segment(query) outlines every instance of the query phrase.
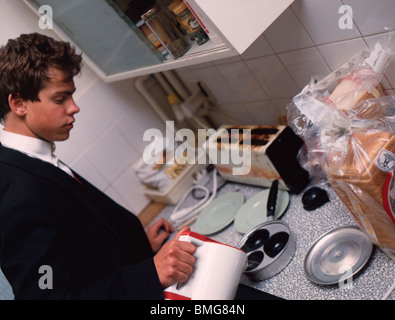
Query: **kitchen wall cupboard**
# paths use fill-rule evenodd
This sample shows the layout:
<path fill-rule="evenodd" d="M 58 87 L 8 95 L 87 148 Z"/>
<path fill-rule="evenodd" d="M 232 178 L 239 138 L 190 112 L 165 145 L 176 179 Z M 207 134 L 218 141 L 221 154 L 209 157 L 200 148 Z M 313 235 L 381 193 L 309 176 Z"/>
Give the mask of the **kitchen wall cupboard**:
<path fill-rule="evenodd" d="M 177 68 L 237 55 L 244 52 L 294 0 L 185 0 L 185 2 L 198 17 L 210 37 L 210 41 L 201 46 L 196 45 L 196 40 L 185 55 L 177 59 L 165 60 L 159 52 L 150 46 L 149 42 L 135 25 L 112 0 L 23 0 L 28 6 L 38 14 L 42 23 L 46 22 L 47 15 L 53 13 L 53 28 L 59 37 L 72 43 L 84 53 L 84 61 L 106 82 L 110 82 Z M 44 5 L 49 6 L 50 11 L 38 10 Z"/>

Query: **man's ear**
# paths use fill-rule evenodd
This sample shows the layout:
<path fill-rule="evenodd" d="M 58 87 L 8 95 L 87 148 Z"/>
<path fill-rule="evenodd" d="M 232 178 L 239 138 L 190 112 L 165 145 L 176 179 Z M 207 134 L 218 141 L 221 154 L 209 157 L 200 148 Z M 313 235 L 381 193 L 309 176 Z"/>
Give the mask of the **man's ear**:
<path fill-rule="evenodd" d="M 11 111 L 15 113 L 16 115 L 21 117 L 25 115 L 26 113 L 26 107 L 25 100 L 17 93 L 13 93 L 15 94 L 10 94 L 8 98 L 8 101 Z"/>

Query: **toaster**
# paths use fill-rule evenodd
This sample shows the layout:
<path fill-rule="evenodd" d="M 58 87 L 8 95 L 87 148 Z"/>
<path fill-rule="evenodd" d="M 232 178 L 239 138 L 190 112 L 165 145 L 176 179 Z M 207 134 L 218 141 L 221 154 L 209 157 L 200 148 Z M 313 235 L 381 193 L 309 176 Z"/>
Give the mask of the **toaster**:
<path fill-rule="evenodd" d="M 285 190 L 295 194 L 299 193 L 309 184 L 310 180 L 309 174 L 300 164 L 297 158 L 298 153 L 304 143 L 300 137 L 296 135 L 290 127 L 281 125 L 272 126 L 262 125 L 226 125 L 219 128 L 215 134 L 211 135 L 206 144 L 206 152 L 211 163 L 213 163 L 222 177 L 226 180 L 241 183 L 267 187 L 270 187 L 274 180 L 278 180 L 280 189 Z M 243 174 L 235 174 L 235 170 L 241 167 L 240 158 L 244 158 L 244 165 L 248 162 L 249 170 L 244 170 Z M 231 156 L 238 152 L 238 157 Z M 234 161 L 234 158 L 238 158 L 238 161 Z"/>

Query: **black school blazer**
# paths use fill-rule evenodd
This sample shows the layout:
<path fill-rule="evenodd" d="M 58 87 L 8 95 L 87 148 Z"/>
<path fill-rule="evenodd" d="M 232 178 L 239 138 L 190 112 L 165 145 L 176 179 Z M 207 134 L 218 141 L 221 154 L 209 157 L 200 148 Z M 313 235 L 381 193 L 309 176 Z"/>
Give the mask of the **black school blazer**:
<path fill-rule="evenodd" d="M 0 267 L 11 285 L 16 299 L 162 299 L 162 291 L 153 261 L 153 253 L 143 227 L 136 216 L 120 206 L 81 177 L 76 175 L 80 183 L 58 168 L 50 164 L 5 147 L 0 144 Z M 52 271 L 52 289 L 48 289 L 50 270 L 46 267 L 40 270 L 41 266 L 49 266 Z"/>

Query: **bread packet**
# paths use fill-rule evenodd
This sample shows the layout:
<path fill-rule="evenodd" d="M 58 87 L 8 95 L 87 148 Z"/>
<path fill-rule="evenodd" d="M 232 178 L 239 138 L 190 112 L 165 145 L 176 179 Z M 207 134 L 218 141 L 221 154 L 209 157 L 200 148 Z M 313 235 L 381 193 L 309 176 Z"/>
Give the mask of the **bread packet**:
<path fill-rule="evenodd" d="M 341 67 L 319 81 L 312 81 L 294 98 L 288 108 L 288 124 L 305 142 L 306 150 L 300 162 L 316 180 L 329 182 L 349 211 L 358 225 L 370 238 L 372 242 L 378 246 L 391 258 L 395 260 L 395 180 L 394 176 L 395 162 L 395 96 L 391 95 L 385 96 L 380 83 L 393 55 L 392 51 L 383 43 L 378 42 L 372 50 L 363 50 L 355 55 Z"/>

